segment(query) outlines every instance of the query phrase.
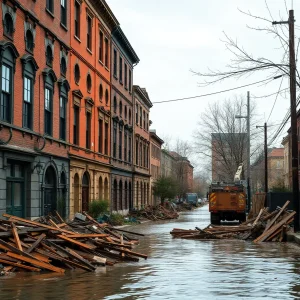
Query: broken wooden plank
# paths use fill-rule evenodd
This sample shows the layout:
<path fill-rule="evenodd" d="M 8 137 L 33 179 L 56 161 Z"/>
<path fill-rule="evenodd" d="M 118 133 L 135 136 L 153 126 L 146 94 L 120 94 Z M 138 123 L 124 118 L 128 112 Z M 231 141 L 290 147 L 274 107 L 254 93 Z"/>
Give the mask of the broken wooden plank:
<path fill-rule="evenodd" d="M 39 246 L 40 243 L 44 240 L 46 236 L 45 234 L 41 234 L 39 238 L 26 250 L 26 253 L 31 253 L 35 248 Z"/>
<path fill-rule="evenodd" d="M 297 212 L 292 212 L 292 213 L 288 215 L 284 218 L 281 221 L 270 228 L 255 240 L 254 241 L 255 243 L 259 242 L 263 242 L 264 241 L 282 226 L 291 219 L 293 218 L 296 213 Z"/>
<path fill-rule="evenodd" d="M 41 269 L 25 265 L 18 263 L 17 263 L 10 261 L 0 258 L 0 263 L 2 263 L 8 265 L 12 267 L 16 267 L 32 271 L 36 272 L 40 272 L 41 270 Z"/>
<path fill-rule="evenodd" d="M 275 218 L 271 220 L 270 223 L 268 223 L 264 231 L 265 232 L 274 225 L 276 221 L 285 210 L 289 204 L 290 202 L 288 199 L 286 202 L 279 211 L 277 215 L 274 217 Z"/>
<path fill-rule="evenodd" d="M 67 237 L 63 235 L 59 235 L 56 237 L 58 237 L 69 242 L 73 244 L 75 244 L 80 247 L 91 250 L 93 250 L 97 247 L 90 245 L 88 245 L 73 239 Z"/>
<path fill-rule="evenodd" d="M 23 251 L 20 241 L 18 233 L 16 227 L 14 223 L 11 223 L 12 231 L 14 238 L 16 244 L 18 249 L 21 251 Z"/>
<path fill-rule="evenodd" d="M 34 259 L 29 258 L 22 255 L 19 255 L 12 252 L 8 252 L 7 255 L 9 256 L 17 259 L 31 264 L 43 268 L 41 269 L 46 269 L 55 272 L 60 273 L 64 273 L 65 271 L 64 269 L 56 267 L 50 264 L 48 264 L 44 262 Z"/>

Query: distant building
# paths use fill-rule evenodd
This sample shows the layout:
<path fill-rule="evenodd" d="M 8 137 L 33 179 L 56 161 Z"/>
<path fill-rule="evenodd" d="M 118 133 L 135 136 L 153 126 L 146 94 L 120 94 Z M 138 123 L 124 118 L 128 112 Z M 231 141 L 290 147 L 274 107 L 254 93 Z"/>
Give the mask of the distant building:
<path fill-rule="evenodd" d="M 153 191 L 153 187 L 156 180 L 160 177 L 161 171 L 161 147 L 164 142 L 162 139 L 157 136 L 156 131 L 157 130 L 150 130 L 150 172 L 151 176 L 150 180 L 151 192 L 151 205 L 155 205 L 159 204 L 160 200 L 157 196 L 154 196 Z"/>
<path fill-rule="evenodd" d="M 244 174 L 246 174 L 246 170 L 247 166 L 246 164 L 247 158 L 247 133 L 212 133 L 211 136 L 212 165 L 212 181 L 222 181 L 229 182 L 233 181 L 236 171 L 240 163 L 244 163 Z"/>
<path fill-rule="evenodd" d="M 163 149 L 161 152 L 161 176 L 168 177 L 176 177 L 175 172 L 175 159 L 167 150 Z"/>
<path fill-rule="evenodd" d="M 291 159 L 291 150 L 290 143 L 291 145 L 290 135 L 288 135 L 284 137 L 281 144 L 283 145 L 284 149 L 283 171 L 283 176 L 284 186 L 287 188 L 291 188 L 292 186 Z"/>

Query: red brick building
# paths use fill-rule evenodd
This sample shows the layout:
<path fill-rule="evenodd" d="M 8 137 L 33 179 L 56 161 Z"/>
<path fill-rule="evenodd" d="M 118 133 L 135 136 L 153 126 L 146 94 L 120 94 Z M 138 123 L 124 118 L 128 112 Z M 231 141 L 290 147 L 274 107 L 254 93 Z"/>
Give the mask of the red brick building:
<path fill-rule="evenodd" d="M 70 122 L 70 141 L 71 145 L 70 152 L 70 192 L 71 214 L 78 211 L 88 210 L 90 201 L 97 200 L 110 200 L 110 130 L 111 125 L 110 121 L 111 77 L 111 31 L 119 25 L 117 20 L 105 1 L 90 0 L 90 1 L 75 0 L 70 3 L 70 16 L 72 25 L 70 29 L 70 44 L 71 48 L 70 69 L 71 94 L 69 110 Z"/>
<path fill-rule="evenodd" d="M 142 88 L 134 84 L 133 89 L 133 100 L 135 120 L 134 131 L 134 170 L 133 174 L 134 186 L 134 197 L 133 208 L 140 208 L 145 206 L 150 203 L 150 148 L 149 119 L 149 113 L 152 106 L 149 96 L 145 88 Z"/>
<path fill-rule="evenodd" d="M 69 37 L 70 21 L 67 10 L 67 1 L 39 1 L 25 0 L 21 1 L 10 0 L 1 2 L 0 13 L 2 19 L 0 30 L 0 76 L 1 80 L 0 127 L 0 181 L 0 214 L 6 212 L 23 217 L 32 218 L 45 214 L 57 208 L 63 215 L 68 214 L 68 203 L 69 161 L 68 157 L 69 143 L 68 118 L 67 114 L 69 103 L 69 77 L 68 62 L 70 55 L 70 41 Z"/>
<path fill-rule="evenodd" d="M 153 205 L 157 205 L 161 202 L 160 201 L 159 197 L 154 195 L 153 191 L 153 187 L 155 182 L 161 175 L 161 148 L 164 142 L 156 133 L 156 130 L 150 130 L 150 171 L 151 179 L 150 177 L 151 195 L 151 199 L 150 204 Z"/>
<path fill-rule="evenodd" d="M 133 72 L 133 66 L 139 62 L 139 58 L 120 27 L 116 27 L 112 33 L 111 62 L 111 81 L 112 85 L 111 96 L 112 127 L 111 134 L 112 138 L 111 149 L 111 172 L 112 194 L 112 211 L 117 211 L 126 214 L 128 210 L 133 208 L 133 172 L 133 108 L 133 96 L 132 92 Z"/>

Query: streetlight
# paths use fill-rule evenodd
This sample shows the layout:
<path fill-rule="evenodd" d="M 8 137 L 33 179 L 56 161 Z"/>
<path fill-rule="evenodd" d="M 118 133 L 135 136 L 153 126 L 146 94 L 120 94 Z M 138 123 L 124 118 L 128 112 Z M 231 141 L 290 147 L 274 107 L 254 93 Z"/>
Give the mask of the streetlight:
<path fill-rule="evenodd" d="M 248 204 L 248 211 L 250 211 L 251 207 L 251 201 L 250 196 L 251 198 L 250 191 L 250 93 L 248 90 L 247 95 L 247 116 L 237 115 L 234 117 L 238 119 L 244 118 L 247 119 L 247 139 L 248 143 L 247 152 L 247 186 Z"/>

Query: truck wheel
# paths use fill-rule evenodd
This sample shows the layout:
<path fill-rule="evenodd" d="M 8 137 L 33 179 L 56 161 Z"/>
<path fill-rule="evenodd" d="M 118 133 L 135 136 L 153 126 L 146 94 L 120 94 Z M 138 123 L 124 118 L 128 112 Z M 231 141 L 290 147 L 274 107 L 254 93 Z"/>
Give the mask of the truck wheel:
<path fill-rule="evenodd" d="M 246 213 L 243 213 L 239 215 L 239 223 L 242 223 L 246 221 Z"/>
<path fill-rule="evenodd" d="M 220 224 L 220 215 L 216 213 L 211 213 L 211 224 L 218 225 Z"/>

